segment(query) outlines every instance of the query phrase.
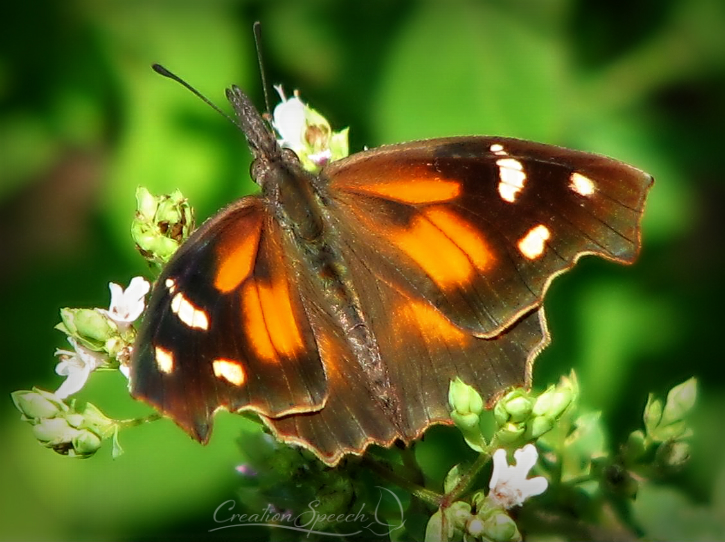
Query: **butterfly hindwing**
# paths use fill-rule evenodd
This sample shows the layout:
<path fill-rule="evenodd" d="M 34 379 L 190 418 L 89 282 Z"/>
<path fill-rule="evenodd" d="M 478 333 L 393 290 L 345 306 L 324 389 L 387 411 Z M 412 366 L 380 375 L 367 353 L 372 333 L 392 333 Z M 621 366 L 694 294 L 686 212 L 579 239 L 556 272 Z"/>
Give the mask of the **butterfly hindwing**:
<path fill-rule="evenodd" d="M 477 389 L 488 401 L 510 386 L 530 384 L 532 360 L 549 342 L 542 310 L 525 315 L 505 332 L 492 339 L 482 339 L 456 327 L 424 300 L 407 298 L 395 288 L 374 276 L 360 260 L 350 262 L 356 288 L 365 301 L 364 312 L 376 316 L 368 320 L 388 376 L 386 387 L 401 408 L 397 411 L 386 407 L 379 399 L 381 394 L 352 353 L 343 333 L 337 332 L 334 320 L 317 308 L 311 318 L 328 378 L 329 398 L 323 410 L 263 420 L 279 439 L 300 444 L 311 449 L 327 463 L 334 464 L 346 453 L 360 453 L 371 444 L 388 446 L 398 439 L 407 443 L 417 438 L 432 424 L 451 423 L 447 392 L 452 379 L 459 377 Z"/>
<path fill-rule="evenodd" d="M 627 263 L 632 262 L 638 253 L 642 208 L 653 179 L 642 171 L 606 157 L 516 139 L 481 137 L 462 137 L 394 145 L 371 150 L 331 164 L 321 173 L 326 182 L 334 217 L 347 245 L 384 280 L 393 283 L 411 296 L 422 296 L 445 314 L 451 321 L 481 337 L 493 337 L 540 303 L 551 278 L 571 267 L 585 253 Z"/>
<path fill-rule="evenodd" d="M 206 441 L 211 427 L 211 416 L 218 407 L 232 410 L 247 409 L 270 416 L 321 409 L 327 396 L 326 379 L 312 332 L 288 260 L 292 247 L 286 246 L 285 236 L 257 198 L 249 197 L 241 200 L 197 230 L 176 253 L 157 281 L 148 308 L 149 318 L 142 324 L 132 362 L 132 394 L 144 399 L 171 417 L 198 440 Z"/>

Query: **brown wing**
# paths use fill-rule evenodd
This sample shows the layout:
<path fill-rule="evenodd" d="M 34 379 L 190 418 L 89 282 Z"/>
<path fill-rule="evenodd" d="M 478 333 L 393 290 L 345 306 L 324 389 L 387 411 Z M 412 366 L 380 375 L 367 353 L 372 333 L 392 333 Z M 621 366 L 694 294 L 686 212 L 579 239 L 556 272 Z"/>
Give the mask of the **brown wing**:
<path fill-rule="evenodd" d="M 464 137 L 418 142 L 379 148 L 331 164 L 324 171 L 332 215 L 343 238 L 379 277 L 401 289 L 408 297 L 427 300 L 457 325 L 481 337 L 493 337 L 525 313 L 540 305 L 551 278 L 572 267 L 581 255 L 592 254 L 627 264 L 635 260 L 640 244 L 640 224 L 645 198 L 653 180 L 648 174 L 610 158 L 551 146 L 506 138 Z"/>
<path fill-rule="evenodd" d="M 157 281 L 134 349 L 131 367 L 131 388 L 134 396 L 145 400 L 173 419 L 196 439 L 206 443 L 210 434 L 213 412 L 219 408 L 231 410 L 247 409 L 269 416 L 320 410 L 328 396 L 327 381 L 310 324 L 305 312 L 289 259 L 294 257 L 294 248 L 287 245 L 285 235 L 257 198 L 249 197 L 239 201 L 197 230 L 173 257 Z"/>
<path fill-rule="evenodd" d="M 328 379 L 329 398 L 322 411 L 263 419 L 276 437 L 286 442 L 294 442 L 312 450 L 326 463 L 335 465 L 345 453 L 361 454 L 371 444 L 387 446 L 397 439 L 408 442 L 419 437 L 430 424 L 451 423 L 447 398 L 450 381 L 457 377 L 474 386 L 489 400 L 510 386 L 530 384 L 532 360 L 549 343 L 542 311 L 534 311 L 493 339 L 479 338 L 453 325 L 438 311 L 425 302 L 410 299 L 385 282 L 380 280 L 359 260 L 353 260 L 351 266 L 356 288 L 365 303 L 366 313 L 389 377 L 389 387 L 401 407 L 398 413 L 391 412 L 377 399 L 379 395 L 363 368 L 354 357 L 343 334 L 337 331 L 331 317 L 318 307 L 311 307 L 310 320 L 316 335 Z"/>

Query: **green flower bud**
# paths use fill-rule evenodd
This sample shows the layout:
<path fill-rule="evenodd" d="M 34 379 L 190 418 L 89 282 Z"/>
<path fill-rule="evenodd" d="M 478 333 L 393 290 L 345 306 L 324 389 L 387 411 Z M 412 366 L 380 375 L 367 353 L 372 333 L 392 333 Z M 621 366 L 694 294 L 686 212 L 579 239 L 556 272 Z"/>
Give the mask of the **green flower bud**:
<path fill-rule="evenodd" d="M 452 410 L 462 415 L 474 414 L 477 417 L 482 413 L 484 406 L 483 400 L 478 392 L 473 387 L 466 384 L 458 378 L 450 382 L 449 389 L 449 404 Z"/>
<path fill-rule="evenodd" d="M 532 416 L 541 416 L 549 414 L 554 397 L 555 391 L 555 386 L 549 386 L 542 394 L 538 396 L 536 400 L 532 409 Z"/>
<path fill-rule="evenodd" d="M 508 411 L 506 410 L 505 405 L 501 399 L 494 405 L 493 412 L 495 422 L 498 427 L 503 427 L 509 420 L 510 415 Z"/>
<path fill-rule="evenodd" d="M 194 218 L 193 211 L 181 192 L 177 190 L 170 195 L 152 196 L 144 187 L 139 187 L 136 192 L 137 210 L 135 218 L 132 224 L 132 236 L 141 254 L 152 263 L 159 265 L 166 263 L 194 228 Z"/>
<path fill-rule="evenodd" d="M 516 388 L 509 392 L 500 399 L 494 407 L 494 418 L 499 428 L 510 422 L 517 423 L 525 421 L 531 414 L 533 406 L 533 401 L 527 391 L 522 388 Z"/>
<path fill-rule="evenodd" d="M 538 416 L 529 421 L 528 427 L 527 440 L 537 439 L 552 429 L 555 423 L 548 417 L 544 416 Z"/>
<path fill-rule="evenodd" d="M 666 403 L 663 410 L 661 424 L 669 424 L 683 419 L 695 405 L 697 394 L 697 382 L 694 377 L 672 388 L 668 394 Z"/>
<path fill-rule="evenodd" d="M 145 187 L 138 187 L 136 192 L 137 210 L 137 218 L 146 221 L 152 221 L 156 213 L 158 206 L 157 198 L 152 195 Z"/>
<path fill-rule="evenodd" d="M 25 421 L 34 421 L 45 418 L 51 418 L 62 412 L 67 408 L 51 394 L 37 390 L 30 391 L 26 390 L 20 390 L 12 393 L 11 397 L 16 407 L 22 414 Z"/>
<path fill-rule="evenodd" d="M 495 437 L 503 444 L 510 444 L 517 441 L 524 435 L 526 428 L 525 424 L 520 424 L 508 423 L 497 431 Z"/>
<path fill-rule="evenodd" d="M 49 419 L 43 419 L 37 424 L 33 426 L 33 435 L 42 443 L 49 446 L 69 442 L 78 434 L 78 430 L 70 426 L 64 418 L 53 418 Z"/>
<path fill-rule="evenodd" d="M 655 442 L 663 442 L 680 438 L 686 436 L 687 430 L 686 421 L 679 421 L 666 425 L 659 425 L 649 435 Z"/>
<path fill-rule="evenodd" d="M 574 400 L 574 393 L 569 389 L 565 388 L 561 388 L 556 390 L 553 395 L 551 404 L 549 409 L 548 416 L 553 419 L 558 419 Z"/>
<path fill-rule="evenodd" d="M 83 423 L 84 423 L 84 419 L 83 415 L 76 413 L 70 413 L 66 414 L 65 418 L 69 425 L 75 428 L 80 428 Z"/>
<path fill-rule="evenodd" d="M 485 526 L 484 522 L 480 517 L 476 516 L 471 516 L 468 521 L 466 525 L 466 530 L 469 534 L 475 538 L 481 538 L 485 531 Z"/>
<path fill-rule="evenodd" d="M 479 421 L 479 417 L 475 414 L 468 414 L 462 415 L 455 411 L 451 413 L 451 418 L 459 429 L 463 431 L 469 431 L 478 427 Z"/>
<path fill-rule="evenodd" d="M 531 413 L 532 409 L 532 402 L 530 398 L 521 395 L 513 398 L 505 404 L 505 408 L 510 415 L 510 422 L 516 423 L 525 421 Z"/>
<path fill-rule="evenodd" d="M 102 442 L 101 438 L 93 432 L 86 430 L 81 430 L 72 438 L 71 442 L 73 450 L 78 457 L 89 457 L 94 454 L 100 449 Z"/>
<path fill-rule="evenodd" d="M 646 430 L 648 434 L 654 431 L 660 422 L 662 416 L 663 406 L 661 401 L 655 398 L 654 394 L 649 394 L 645 408 L 643 418 Z"/>
<path fill-rule="evenodd" d="M 660 466 L 670 469 L 678 469 L 684 466 L 690 460 L 690 448 L 689 444 L 683 441 L 668 441 L 661 444 L 657 449 L 655 456 L 655 463 Z"/>
<path fill-rule="evenodd" d="M 461 501 L 455 501 L 447 510 L 447 517 L 456 530 L 463 530 L 471 516 L 471 508 L 468 503 Z"/>
<path fill-rule="evenodd" d="M 105 345 L 106 341 L 117 334 L 117 327 L 106 316 L 96 309 L 78 309 L 64 308 L 60 311 L 62 323 L 57 328 L 79 341 L 79 343 L 93 351 L 101 351 Z"/>
<path fill-rule="evenodd" d="M 488 517 L 485 523 L 484 535 L 489 539 L 495 542 L 514 542 L 522 539 L 515 522 L 505 511 L 501 510 Z"/>
<path fill-rule="evenodd" d="M 643 456 L 646 450 L 646 446 L 645 435 L 640 429 L 629 434 L 625 448 L 625 458 L 628 463 L 633 462 Z"/>

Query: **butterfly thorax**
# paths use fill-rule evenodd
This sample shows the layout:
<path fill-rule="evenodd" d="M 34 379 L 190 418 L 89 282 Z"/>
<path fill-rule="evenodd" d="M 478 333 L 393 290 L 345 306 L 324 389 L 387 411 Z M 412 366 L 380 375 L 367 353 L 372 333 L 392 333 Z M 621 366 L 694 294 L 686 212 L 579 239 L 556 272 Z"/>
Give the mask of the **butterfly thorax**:
<path fill-rule="evenodd" d="M 368 376 L 375 392 L 372 400 L 379 401 L 394 424 L 399 421 L 399 406 L 391 387 L 389 378 L 367 315 L 363 311 L 360 296 L 352 279 L 350 270 L 330 206 L 334 204 L 325 195 L 325 183 L 324 178 L 310 174 L 297 165 L 296 159 L 270 170 L 264 185 L 274 197 L 269 197 L 266 201 L 274 207 L 273 212 L 286 234 L 289 244 L 293 246 L 293 263 L 299 280 L 310 295 L 304 297 L 319 300 L 319 308 L 328 321 L 315 323 L 313 317 L 313 327 L 334 328 L 337 335 L 347 344 L 349 361 L 359 364 Z"/>

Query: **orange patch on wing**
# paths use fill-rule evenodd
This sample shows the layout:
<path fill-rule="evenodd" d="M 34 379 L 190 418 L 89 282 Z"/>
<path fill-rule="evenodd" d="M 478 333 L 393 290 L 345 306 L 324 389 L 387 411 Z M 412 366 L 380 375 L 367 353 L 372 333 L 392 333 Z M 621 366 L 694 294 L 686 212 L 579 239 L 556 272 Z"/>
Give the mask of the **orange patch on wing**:
<path fill-rule="evenodd" d="M 480 270 L 485 270 L 490 264 L 493 256 L 478 230 L 469 223 L 464 220 L 456 213 L 442 207 L 431 207 L 424 211 L 425 216 L 439 228 L 465 252 L 476 267 Z"/>
<path fill-rule="evenodd" d="M 214 287 L 222 293 L 228 293 L 236 288 L 248 277 L 252 270 L 255 262 L 261 229 L 261 222 L 257 222 L 252 231 L 240 232 L 241 240 L 234 243 L 221 243 L 218 251 L 219 265 L 214 278 Z"/>
<path fill-rule="evenodd" d="M 460 193 L 460 183 L 436 178 L 413 178 L 387 182 L 365 184 L 353 187 L 355 191 L 382 197 L 400 202 L 414 204 L 432 203 L 449 201 L 456 198 Z"/>
<path fill-rule="evenodd" d="M 258 280 L 249 281 L 245 286 L 242 293 L 242 303 L 245 316 L 245 322 L 246 334 L 250 341 L 252 347 L 260 358 L 270 361 L 277 361 L 281 355 L 292 356 L 304 350 L 304 343 L 296 321 L 288 286 L 283 280 L 276 279 L 269 283 L 264 283 Z"/>
<path fill-rule="evenodd" d="M 427 209 L 413 219 L 408 229 L 392 231 L 390 237 L 391 241 L 407 254 L 442 288 L 469 282 L 475 271 L 485 269 L 490 263 L 492 256 L 484 241 L 474 228 L 455 213 L 440 207 L 432 207 Z"/>
<path fill-rule="evenodd" d="M 453 343 L 463 347 L 470 337 L 470 336 L 451 323 L 445 316 L 432 306 L 424 302 L 418 301 L 407 301 L 396 308 L 396 313 L 397 319 L 402 320 L 401 325 L 401 329 L 408 325 L 413 325 L 419 328 L 429 341 L 440 341 L 449 344 Z"/>

